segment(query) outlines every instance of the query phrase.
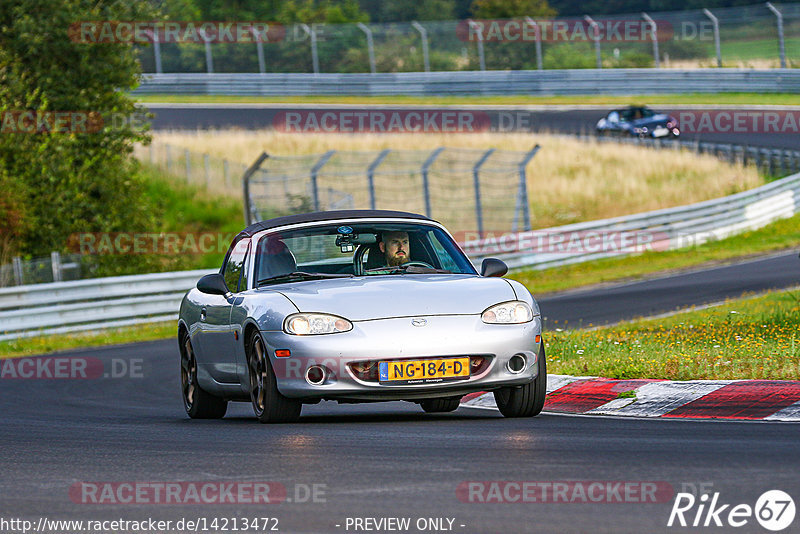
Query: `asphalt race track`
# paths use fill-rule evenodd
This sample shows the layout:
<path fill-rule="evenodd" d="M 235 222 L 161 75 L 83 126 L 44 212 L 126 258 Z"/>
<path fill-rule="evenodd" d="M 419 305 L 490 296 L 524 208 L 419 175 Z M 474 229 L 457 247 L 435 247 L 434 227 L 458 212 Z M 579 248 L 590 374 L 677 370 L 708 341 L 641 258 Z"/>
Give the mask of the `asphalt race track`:
<path fill-rule="evenodd" d="M 764 491 L 778 488 L 798 497 L 800 484 L 796 468 L 800 461 L 800 424 L 660 421 L 548 415 L 522 420 L 504 419 L 494 412 L 465 408 L 441 416 L 425 415 L 413 404 L 339 405 L 328 402 L 306 408 L 299 424 L 267 426 L 255 422 L 249 404 L 233 404 L 225 420 L 191 422 L 183 413 L 178 385 L 178 358 L 174 339 L 71 353 L 108 360 L 143 361 L 141 377 L 89 380 L 3 380 L 0 396 L 3 412 L 0 433 L 0 463 L 4 470 L 0 486 L 0 516 L 36 519 L 158 519 L 248 517 L 277 517 L 281 532 L 343 532 L 347 517 L 453 517 L 455 532 L 665 532 L 675 492 L 703 487 L 708 492 L 720 492 L 720 502 L 753 504 Z M 85 504 L 68 490 L 77 482 L 276 482 L 286 486 L 288 499 L 306 496 L 305 487 L 320 483 L 318 501 L 264 505 L 132 504 Z M 566 481 L 656 482 L 671 488 L 663 502 L 649 503 L 489 503 L 461 502 L 455 490 L 463 483 L 485 481 Z M 762 531 L 752 520 L 743 532 Z"/>
<path fill-rule="evenodd" d="M 800 261 L 797 251 L 787 251 L 779 254 L 722 266 L 661 277 L 637 282 L 612 285 L 601 289 L 577 290 L 538 300 L 546 326 L 552 328 L 565 325 L 574 328 L 608 324 L 620 321 L 669 313 L 690 306 L 701 306 L 741 297 L 746 294 L 791 287 L 800 286 Z M 536 295 L 535 281 L 530 289 Z"/>
<path fill-rule="evenodd" d="M 272 128 L 279 113 L 291 110 L 349 110 L 380 109 L 384 110 L 403 109 L 421 109 L 422 106 L 375 105 L 367 106 L 342 105 L 242 104 L 149 104 L 147 109 L 155 115 L 151 124 L 154 130 L 171 130 L 220 129 L 230 128 L 255 129 Z M 544 106 L 453 106 L 446 109 L 485 112 L 490 114 L 522 112 L 531 118 L 528 123 L 533 131 L 565 133 L 573 134 L 577 132 L 592 133 L 598 120 L 604 116 L 612 107 L 584 107 L 580 109 L 561 109 L 556 106 L 546 110 Z M 685 140 L 699 140 L 704 142 L 727 143 L 774 148 L 796 149 L 800 141 L 800 133 L 705 132 L 701 133 L 686 133 L 680 137 Z M 659 112 L 676 112 L 670 106 L 653 106 Z M 695 106 L 694 111 L 703 111 L 703 107 Z M 433 106 L 427 106 L 433 109 L 443 109 Z M 729 110 L 735 106 L 725 106 Z"/>
<path fill-rule="evenodd" d="M 675 493 L 682 491 L 719 492 L 720 503 L 753 505 L 763 492 L 777 488 L 799 497 L 800 425 L 789 423 L 642 420 L 544 414 L 529 420 L 504 419 L 495 412 L 463 407 L 449 415 L 426 415 L 415 405 L 401 402 L 364 405 L 340 405 L 330 402 L 305 407 L 299 424 L 267 426 L 256 423 L 248 403 L 232 404 L 224 421 L 191 421 L 184 415 L 179 390 L 177 346 L 174 340 L 77 351 L 60 355 L 102 359 L 105 370 L 122 376 L 80 380 L 0 380 L 0 466 L 0 517 L 75 519 L 177 520 L 184 518 L 276 517 L 281 532 L 345 532 L 346 518 L 375 517 L 451 518 L 454 532 L 660 532 L 666 529 Z M 800 275 L 800 263 L 794 253 L 716 269 L 543 299 L 540 306 L 550 320 L 611 322 L 648 311 L 663 312 L 678 304 L 701 304 L 745 291 L 796 285 Z M 128 504 L 87 504 L 69 488 L 79 482 L 276 482 L 284 486 L 291 501 L 268 505 Z M 541 502 L 477 503 L 456 491 L 463 482 L 520 481 L 547 483 L 582 481 L 654 482 L 670 490 L 654 502 Z M 752 518 L 739 532 L 764 532 Z M 306 502 L 307 490 L 317 483 L 317 502 Z"/>

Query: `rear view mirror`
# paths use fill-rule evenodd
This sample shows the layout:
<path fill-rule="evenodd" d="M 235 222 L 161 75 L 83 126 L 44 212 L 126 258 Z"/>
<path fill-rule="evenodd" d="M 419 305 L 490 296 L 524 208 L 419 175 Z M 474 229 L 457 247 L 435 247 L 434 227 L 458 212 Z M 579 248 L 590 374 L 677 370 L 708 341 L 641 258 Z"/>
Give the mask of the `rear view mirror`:
<path fill-rule="evenodd" d="M 487 258 L 483 260 L 481 267 L 481 276 L 488 277 L 501 277 L 508 272 L 508 266 L 502 261 L 495 258 Z"/>
<path fill-rule="evenodd" d="M 230 292 L 222 275 L 218 273 L 213 273 L 203 276 L 197 283 L 197 289 L 203 293 L 215 295 L 225 295 Z"/>

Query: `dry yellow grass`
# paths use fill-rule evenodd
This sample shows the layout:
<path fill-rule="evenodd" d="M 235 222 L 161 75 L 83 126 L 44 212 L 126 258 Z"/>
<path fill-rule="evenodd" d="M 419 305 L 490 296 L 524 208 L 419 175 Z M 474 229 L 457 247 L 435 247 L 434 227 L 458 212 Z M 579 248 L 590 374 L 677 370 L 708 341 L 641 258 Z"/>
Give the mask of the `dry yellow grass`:
<path fill-rule="evenodd" d="M 431 150 L 438 146 L 525 151 L 538 143 L 543 148 L 527 167 L 528 185 L 534 226 L 539 228 L 579 221 L 604 218 L 681 205 L 727 195 L 755 187 L 763 183 L 755 169 L 733 166 L 707 155 L 699 156 L 685 151 L 657 150 L 627 145 L 588 143 L 565 137 L 539 134 L 512 134 L 490 133 L 468 134 L 290 134 L 268 130 L 257 131 L 232 130 L 228 131 L 155 132 L 153 142 L 178 147 L 247 165 L 263 151 L 275 155 L 297 155 L 321 153 L 328 150 L 361 151 L 389 148 L 400 150 Z M 241 190 L 234 186 L 231 192 L 238 196 Z"/>

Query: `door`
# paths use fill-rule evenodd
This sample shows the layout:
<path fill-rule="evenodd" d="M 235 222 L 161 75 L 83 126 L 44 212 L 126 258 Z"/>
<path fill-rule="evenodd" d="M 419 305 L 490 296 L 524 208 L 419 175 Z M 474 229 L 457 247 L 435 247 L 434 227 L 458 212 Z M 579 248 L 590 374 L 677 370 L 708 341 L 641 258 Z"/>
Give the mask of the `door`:
<path fill-rule="evenodd" d="M 233 243 L 226 257 L 222 273 L 230 293 L 224 296 L 218 295 L 209 295 L 206 304 L 201 311 L 201 328 L 203 335 L 204 362 L 207 366 L 207 370 L 217 382 L 231 384 L 239 382 L 236 370 L 235 347 L 235 327 L 231 325 L 231 311 L 234 303 L 241 300 L 236 294 L 246 289 L 246 277 L 245 272 L 247 256 L 250 244 L 250 238 L 243 238 Z"/>

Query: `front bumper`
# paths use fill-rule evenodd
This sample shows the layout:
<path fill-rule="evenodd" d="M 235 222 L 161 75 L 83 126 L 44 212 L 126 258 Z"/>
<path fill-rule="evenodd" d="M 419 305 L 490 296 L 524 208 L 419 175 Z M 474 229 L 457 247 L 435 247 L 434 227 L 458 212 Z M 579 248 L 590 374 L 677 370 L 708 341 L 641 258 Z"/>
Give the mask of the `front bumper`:
<path fill-rule="evenodd" d="M 492 325 L 484 323 L 478 315 L 450 315 L 446 316 L 422 316 L 428 324 L 414 327 L 410 317 L 354 322 L 353 330 L 343 333 L 313 336 L 295 336 L 280 332 L 263 332 L 280 392 L 286 397 L 311 400 L 330 399 L 363 401 L 376 400 L 411 400 L 434 397 L 454 396 L 528 383 L 537 376 L 539 344 L 536 336 L 541 334 L 541 322 L 538 316 L 528 323 L 516 325 Z M 348 364 L 352 362 L 437 358 L 457 356 L 483 356 L 490 359 L 489 364 L 478 374 L 465 379 L 432 383 L 394 385 L 358 379 Z M 306 369 L 319 365 L 326 370 L 325 380 L 319 385 L 313 385 L 306 380 Z M 521 372 L 513 373 L 508 369 L 508 360 L 516 354 L 523 355 L 526 363 Z M 277 358 L 274 351 L 283 349 L 292 352 L 289 358 Z"/>

